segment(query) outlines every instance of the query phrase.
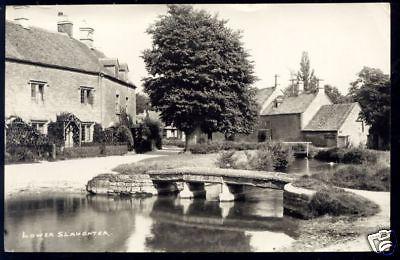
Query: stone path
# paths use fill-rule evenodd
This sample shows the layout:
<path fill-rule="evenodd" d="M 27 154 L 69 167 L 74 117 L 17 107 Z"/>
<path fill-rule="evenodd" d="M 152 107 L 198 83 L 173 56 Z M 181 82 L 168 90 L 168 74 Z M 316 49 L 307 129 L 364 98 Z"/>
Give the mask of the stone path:
<path fill-rule="evenodd" d="M 131 163 L 154 157 L 164 156 L 159 154 L 129 154 L 122 156 L 115 156 L 88 158 L 74 159 L 62 161 L 50 162 L 45 161 L 38 163 L 21 164 L 5 165 L 4 174 L 5 172 L 5 197 L 24 192 L 58 191 L 65 192 L 80 192 L 85 191 L 85 186 L 88 180 L 101 173 L 107 173 L 120 164 Z"/>

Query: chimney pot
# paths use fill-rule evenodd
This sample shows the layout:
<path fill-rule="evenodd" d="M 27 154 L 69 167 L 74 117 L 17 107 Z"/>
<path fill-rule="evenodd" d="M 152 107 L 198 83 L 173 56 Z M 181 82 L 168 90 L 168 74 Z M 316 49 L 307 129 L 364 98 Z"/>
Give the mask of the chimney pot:
<path fill-rule="evenodd" d="M 62 33 L 66 33 L 70 36 L 68 37 L 73 37 L 73 23 L 69 20 L 67 16 L 62 13 L 64 12 L 58 12 L 58 17 L 57 28 L 58 32 Z"/>

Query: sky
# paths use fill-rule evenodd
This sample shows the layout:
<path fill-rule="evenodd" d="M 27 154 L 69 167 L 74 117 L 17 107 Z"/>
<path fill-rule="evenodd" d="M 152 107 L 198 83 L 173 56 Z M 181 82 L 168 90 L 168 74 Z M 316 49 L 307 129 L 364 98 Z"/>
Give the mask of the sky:
<path fill-rule="evenodd" d="M 298 72 L 302 52 L 307 51 L 316 76 L 323 80 L 320 84 L 329 84 L 335 86 L 344 94 L 348 92 L 349 83 L 355 80 L 359 71 L 365 66 L 381 69 L 385 73 L 390 74 L 390 5 L 386 3 L 364 3 L 342 4 L 233 4 L 193 5 L 197 9 L 204 9 L 212 13 L 218 13 L 219 17 L 228 20 L 227 26 L 233 29 L 242 31 L 242 40 L 244 47 L 251 55 L 250 59 L 254 61 L 255 73 L 259 79 L 254 87 L 262 88 L 274 86 L 274 74 L 278 75 L 278 87 L 282 89 L 288 86 L 291 72 Z M 141 55 L 144 50 L 151 47 L 151 37 L 145 31 L 161 15 L 166 14 L 167 5 L 61 5 L 45 6 L 26 6 L 18 8 L 9 5 L 6 9 L 6 20 L 12 20 L 18 17 L 27 17 L 31 25 L 57 32 L 57 14 L 62 11 L 74 23 L 74 38 L 79 36 L 79 26 L 84 21 L 94 28 L 94 47 L 104 52 L 106 56 L 118 58 L 119 62 L 128 62 L 130 78 L 141 92 L 141 79 L 148 75 Z"/>

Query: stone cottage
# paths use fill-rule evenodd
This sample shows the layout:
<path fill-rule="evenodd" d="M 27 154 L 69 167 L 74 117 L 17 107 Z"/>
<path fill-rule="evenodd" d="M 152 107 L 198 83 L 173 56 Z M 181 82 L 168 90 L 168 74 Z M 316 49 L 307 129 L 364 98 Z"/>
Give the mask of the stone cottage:
<path fill-rule="evenodd" d="M 290 141 L 298 141 L 302 139 L 302 130 L 309 122 L 319 109 L 322 106 L 332 104 L 331 100 L 328 97 L 323 90 L 319 91 L 316 93 L 308 93 L 300 91 L 300 92 L 297 96 L 285 97 L 279 96 L 266 106 L 266 107 L 260 114 L 260 125 L 259 127 L 260 131 L 265 131 L 266 139 Z"/>
<path fill-rule="evenodd" d="M 359 117 L 361 110 L 359 103 L 347 103 L 345 104 L 340 104 L 326 105 L 322 106 L 307 125 L 302 131 L 304 140 L 307 141 L 311 141 L 314 145 L 332 147 L 332 146 L 341 147 L 364 145 L 367 143 L 367 140 L 369 128 Z"/>
<path fill-rule="evenodd" d="M 269 140 L 294 141 L 310 141 L 317 146 L 337 146 L 341 147 L 351 145 L 356 146 L 366 144 L 368 133 L 367 127 L 363 121 L 359 119 L 359 113 L 361 109 L 358 103 L 340 104 L 332 104 L 332 102 L 326 94 L 323 88 L 320 88 L 317 93 L 309 93 L 305 92 L 300 88 L 298 95 L 289 97 L 277 96 L 262 105 L 262 109 L 260 113 L 260 120 L 258 129 L 258 136 L 264 136 L 262 141 Z"/>
<path fill-rule="evenodd" d="M 93 123 L 99 123 L 104 127 L 113 126 L 119 119 L 122 108 L 135 120 L 136 108 L 135 85 L 128 80 L 128 66 L 116 59 L 106 57 L 103 53 L 93 47 L 93 37 L 94 29 L 87 25 L 79 27 L 80 35 L 76 39 L 73 35 L 73 24 L 63 13 L 58 14 L 57 32 L 30 26 L 26 18 L 16 19 L 16 21 L 6 21 L 5 32 L 5 117 L 18 116 L 45 134 L 47 130 L 48 123 L 55 120 L 62 113 L 70 113 L 76 116 L 81 132 L 80 138 L 82 142 L 91 142 L 93 137 Z M 71 145 L 72 135 L 72 128 L 65 127 L 66 144 Z"/>

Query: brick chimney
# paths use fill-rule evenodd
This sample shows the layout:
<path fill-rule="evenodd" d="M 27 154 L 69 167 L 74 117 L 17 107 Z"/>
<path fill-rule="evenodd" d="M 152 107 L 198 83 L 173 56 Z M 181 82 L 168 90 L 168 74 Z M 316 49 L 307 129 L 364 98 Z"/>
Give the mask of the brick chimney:
<path fill-rule="evenodd" d="M 92 49 L 93 47 L 93 37 L 94 29 L 90 26 L 88 26 L 85 20 L 82 23 L 82 24 L 79 29 L 79 34 L 80 32 L 79 39 L 80 41 L 84 43 L 90 48 Z"/>
<path fill-rule="evenodd" d="M 73 37 L 73 23 L 68 19 L 67 15 L 64 15 L 63 12 L 58 12 L 58 17 L 57 28 L 58 32 L 63 33 L 65 33 L 69 35 L 69 37 Z"/>
<path fill-rule="evenodd" d="M 129 73 L 128 65 L 125 63 L 121 63 L 119 67 L 119 71 L 118 75 L 119 79 L 126 81 L 128 80 L 128 71 Z"/>

